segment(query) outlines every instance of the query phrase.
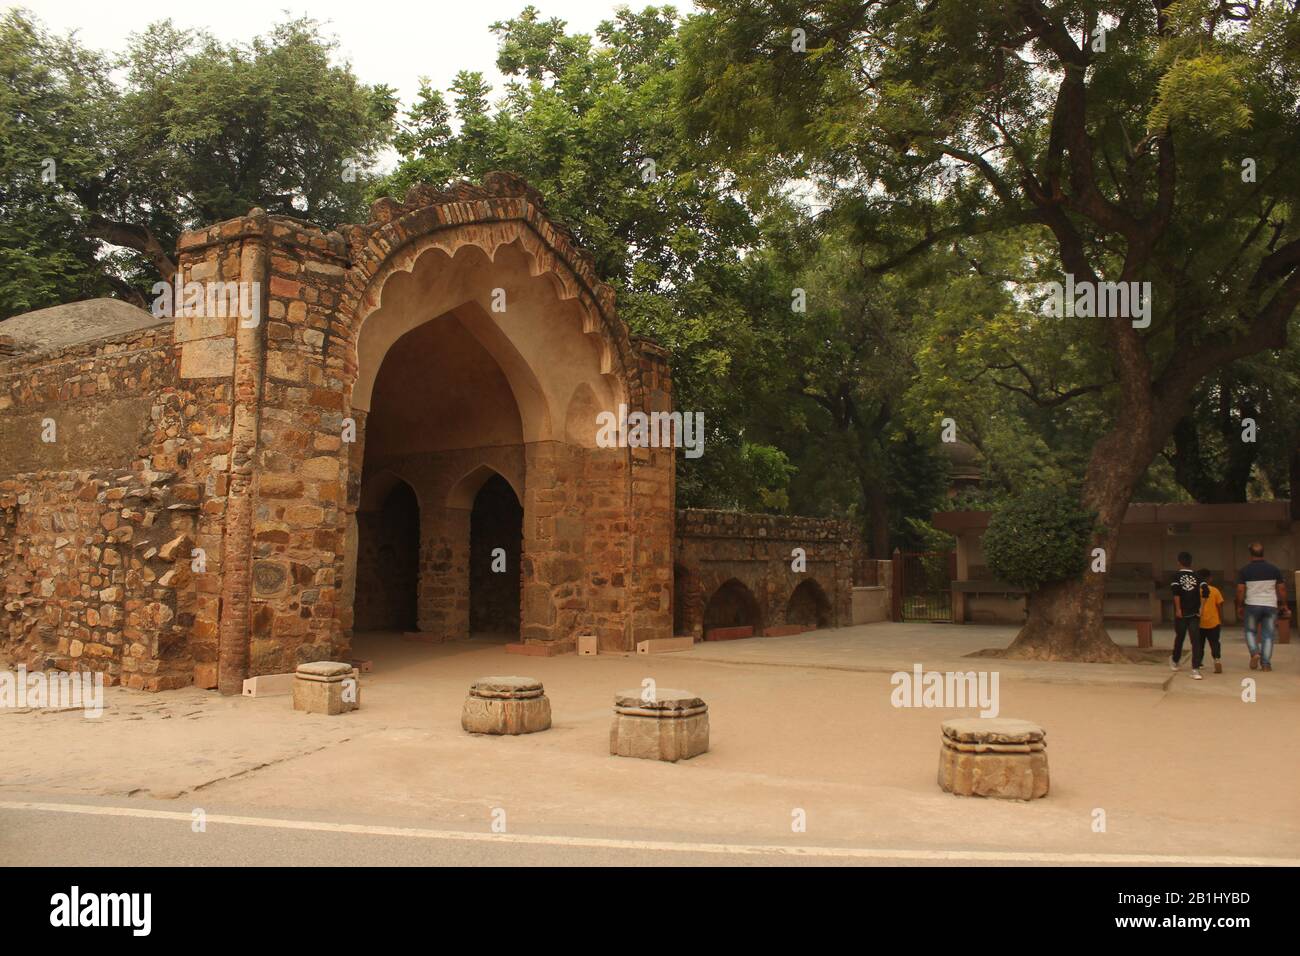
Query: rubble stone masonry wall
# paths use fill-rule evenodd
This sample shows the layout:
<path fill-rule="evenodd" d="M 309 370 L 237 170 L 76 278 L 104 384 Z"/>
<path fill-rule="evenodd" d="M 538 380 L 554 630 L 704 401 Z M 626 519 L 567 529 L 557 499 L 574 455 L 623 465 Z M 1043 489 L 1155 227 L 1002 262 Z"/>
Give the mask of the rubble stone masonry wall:
<path fill-rule="evenodd" d="M 786 619 L 796 589 L 807 582 L 825 599 L 828 625 L 836 627 L 851 624 L 855 532 L 851 523 L 839 520 L 704 510 L 677 511 L 674 560 L 675 632 L 686 637 L 704 638 L 706 609 L 712 597 L 733 581 L 749 592 L 757 619 L 751 622 L 756 634 L 777 632 L 797 623 Z M 794 548 L 803 548 L 807 570 L 793 570 Z"/>
<path fill-rule="evenodd" d="M 228 381 L 184 381 L 179 374 L 180 352 L 170 321 L 124 336 L 9 359 L 0 365 L 0 577 L 4 598 L 0 614 L 0 654 L 14 665 L 103 671 L 107 683 L 156 690 L 189 684 L 197 668 L 215 665 L 216 585 L 221 567 L 220 525 L 226 492 L 230 393 Z M 193 574 L 195 548 L 202 548 L 207 571 Z"/>

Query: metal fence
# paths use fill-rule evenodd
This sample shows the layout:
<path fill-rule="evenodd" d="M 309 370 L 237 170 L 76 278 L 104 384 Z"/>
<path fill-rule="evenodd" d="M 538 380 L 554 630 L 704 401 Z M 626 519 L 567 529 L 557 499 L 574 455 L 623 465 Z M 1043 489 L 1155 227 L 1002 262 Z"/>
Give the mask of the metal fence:
<path fill-rule="evenodd" d="M 952 622 L 952 582 L 955 577 L 955 552 L 895 552 L 894 591 L 895 618 L 907 621 Z"/>

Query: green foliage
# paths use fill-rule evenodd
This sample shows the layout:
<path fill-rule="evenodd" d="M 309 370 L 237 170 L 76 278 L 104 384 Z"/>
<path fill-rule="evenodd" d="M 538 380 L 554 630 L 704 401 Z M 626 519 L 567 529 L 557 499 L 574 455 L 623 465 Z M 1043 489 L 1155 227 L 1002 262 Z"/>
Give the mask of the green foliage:
<path fill-rule="evenodd" d="M 1250 108 L 1245 101 L 1245 90 L 1238 73 L 1243 66 L 1220 55 L 1211 54 L 1178 60 L 1159 80 L 1157 97 L 1149 116 L 1148 128 L 1158 131 L 1176 124 L 1188 124 L 1203 130 L 1241 130 L 1249 127 L 1251 118 Z"/>
<path fill-rule="evenodd" d="M 317 22 L 304 18 L 282 23 L 245 45 L 223 45 L 203 33 L 178 30 L 165 20 L 134 39 L 123 63 L 130 77 L 121 101 L 121 122 L 131 133 L 114 165 L 133 174 L 135 190 L 143 189 L 142 175 L 151 174 L 154 193 L 166 197 L 186 226 L 191 221 L 214 221 L 244 214 L 253 206 L 263 206 L 268 212 L 299 216 L 329 228 L 363 213 L 365 170 L 388 140 L 396 104 L 391 89 L 361 85 L 348 67 L 332 63 L 338 42 L 323 35 Z"/>
<path fill-rule="evenodd" d="M 1200 382 L 1241 359 L 1281 345 L 1300 296 L 1300 160 L 1300 20 L 1291 1 L 1228 6 L 1204 0 L 1152 6 L 1139 0 L 1041 5 L 979 0 L 874 5 L 842 0 L 747 4 L 702 0 L 703 14 L 685 24 L 678 81 L 689 131 L 710 155 L 723 156 L 756 204 L 802 187 L 853 227 L 847 237 L 867 274 L 895 277 L 925 260 L 943 267 L 921 286 L 927 307 L 902 321 L 917 373 L 902 400 L 909 423 L 922 435 L 953 417 L 1004 494 L 1047 482 L 1083 482 L 1083 498 L 1114 517 L 1134 493 L 1179 496 L 1171 463 L 1159 456 Z M 1068 274 L 1151 282 L 1152 323 L 1140 331 L 1115 320 L 1057 320 L 1042 314 L 1043 286 Z M 807 54 L 790 46 L 795 25 L 807 32 Z M 1254 181 L 1241 175 L 1247 158 L 1259 167 Z M 1119 474 L 1123 480 L 1098 483 L 1087 476 Z M 1089 42 L 1104 27 L 1104 52 Z"/>
<path fill-rule="evenodd" d="M 103 58 L 79 47 L 74 41 L 51 36 L 21 10 L 10 10 L 0 20 L 0 72 L 6 80 L 0 87 L 0 317 L 108 293 L 111 287 L 97 261 L 98 243 L 85 234 L 76 197 L 60 185 L 69 178 L 95 177 L 104 169 L 96 142 L 110 131 L 97 107 L 109 93 L 109 65 Z"/>
<path fill-rule="evenodd" d="M 1075 495 L 1060 489 L 1040 488 L 1009 499 L 992 517 L 983 538 L 983 551 L 988 566 L 998 578 L 1014 585 L 1034 589 L 1043 585 L 1080 576 L 1089 563 L 1088 547 L 1097 516 L 1080 508 Z"/>
<path fill-rule="evenodd" d="M 247 44 L 223 45 L 211 37 L 161 21 L 132 37 L 124 54 L 115 58 L 84 48 L 73 36 L 53 37 L 22 11 L 9 11 L 0 21 L 0 71 L 6 78 L 0 100 L 0 308 L 4 315 L 109 292 L 138 301 L 169 264 L 177 236 L 185 229 L 247 213 L 251 207 L 306 218 L 326 227 L 362 217 L 368 181 L 366 170 L 389 140 L 396 105 L 391 89 L 361 85 L 347 66 L 334 64 L 335 44 L 312 19 L 288 20 Z M 51 159 L 54 181 L 40 178 Z"/>
<path fill-rule="evenodd" d="M 904 519 L 906 526 L 906 534 L 901 537 L 905 543 L 901 546 L 909 550 L 928 552 L 947 552 L 955 549 L 956 539 L 952 534 L 936 529 L 929 521 L 916 518 L 909 517 Z M 945 566 L 944 573 L 948 572 Z"/>

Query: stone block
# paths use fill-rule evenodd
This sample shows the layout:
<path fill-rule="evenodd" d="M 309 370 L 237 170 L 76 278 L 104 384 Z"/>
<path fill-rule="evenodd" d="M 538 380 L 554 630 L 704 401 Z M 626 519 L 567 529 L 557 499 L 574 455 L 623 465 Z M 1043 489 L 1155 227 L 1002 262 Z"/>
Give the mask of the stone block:
<path fill-rule="evenodd" d="M 324 661 L 303 663 L 297 668 L 292 693 L 293 709 L 320 714 L 337 715 L 357 709 L 360 704 L 360 687 L 355 669 L 348 663 Z"/>
<path fill-rule="evenodd" d="M 594 635 L 582 635 L 577 638 L 577 651 L 579 656 L 593 656 L 598 654 L 598 638 Z"/>
<path fill-rule="evenodd" d="M 541 682 L 529 677 L 511 676 L 484 677 L 472 684 L 462 709 L 462 728 L 469 733 L 500 735 L 516 735 L 544 731 L 551 727 L 551 710 Z"/>
<path fill-rule="evenodd" d="M 1030 721 L 1006 718 L 959 718 L 944 722 L 938 777 L 940 788 L 957 795 L 1029 800 L 1045 796 L 1050 788 L 1044 730 Z"/>
<path fill-rule="evenodd" d="M 232 376 L 234 371 L 235 343 L 234 338 L 210 338 L 191 341 L 184 343 L 181 350 L 180 374 L 181 378 L 222 378 Z"/>
<path fill-rule="evenodd" d="M 558 656 L 573 651 L 575 646 L 571 643 L 549 641 L 536 643 L 512 643 L 505 645 L 506 652 L 510 654 L 538 657 L 547 657 Z"/>
<path fill-rule="evenodd" d="M 709 727 L 707 706 L 703 700 L 687 691 L 659 687 L 651 699 L 644 699 L 639 689 L 622 691 L 615 696 L 615 714 L 610 733 L 610 754 L 620 756 L 674 762 L 708 752 L 709 744 Z"/>
<path fill-rule="evenodd" d="M 771 637 L 792 636 L 804 633 L 812 629 L 808 626 L 795 624 L 789 624 L 785 625 L 776 625 L 763 628 L 761 632 L 761 636 L 766 637 Z"/>
<path fill-rule="evenodd" d="M 705 632 L 705 641 L 717 641 L 749 638 L 754 636 L 754 627 L 747 625 L 742 626 L 708 628 Z"/>
<path fill-rule="evenodd" d="M 641 641 L 636 644 L 636 654 L 643 655 L 688 650 L 694 646 L 694 639 L 690 637 L 671 637 L 673 638 L 650 639 Z"/>
<path fill-rule="evenodd" d="M 257 676 L 243 680 L 242 695 L 250 697 L 263 697 L 292 694 L 296 681 L 296 673 L 282 673 Z"/>

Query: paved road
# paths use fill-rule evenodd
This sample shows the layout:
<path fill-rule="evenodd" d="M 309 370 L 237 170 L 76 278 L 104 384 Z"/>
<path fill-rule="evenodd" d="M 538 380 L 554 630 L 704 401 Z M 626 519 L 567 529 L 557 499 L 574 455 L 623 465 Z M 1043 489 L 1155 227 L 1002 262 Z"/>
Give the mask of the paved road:
<path fill-rule="evenodd" d="M 332 820 L 296 815 L 206 808 L 206 829 L 195 833 L 190 810 L 170 809 L 176 805 L 136 801 L 86 800 L 5 794 L 0 800 L 0 866 L 180 865 L 185 866 L 482 866 L 675 866 L 1016 865 L 1033 864 L 1178 865 L 1247 864 L 1265 862 L 1300 863 L 1231 858 L 969 851 L 960 849 L 851 847 L 792 842 L 787 846 L 705 843 L 696 836 L 657 834 L 653 838 L 603 827 L 598 834 L 476 833 L 409 822 Z"/>
<path fill-rule="evenodd" d="M 97 812 L 17 808 L 7 799 L 0 801 L 0 866 L 153 866 L 576 866 L 859 865 L 865 861 L 847 857 L 802 857 L 773 852 L 751 852 L 739 847 L 733 852 L 698 852 L 664 848 L 663 841 L 648 842 L 631 836 L 590 838 L 528 834 L 467 833 L 463 830 L 371 822 L 356 824 L 285 816 L 267 817 L 254 810 L 248 814 L 208 813 L 206 831 L 194 833 L 189 812 L 144 810 L 149 816 L 104 812 L 115 809 L 141 809 L 139 804 L 96 805 Z"/>

